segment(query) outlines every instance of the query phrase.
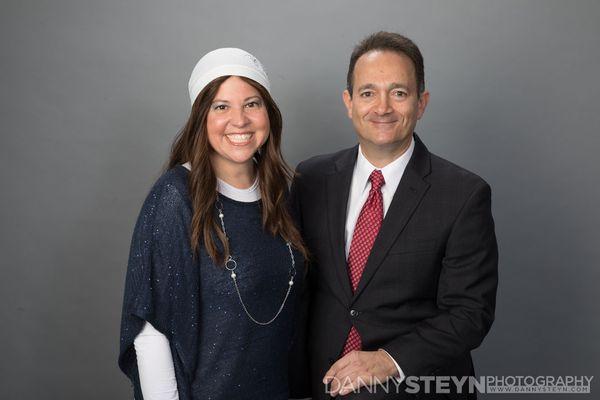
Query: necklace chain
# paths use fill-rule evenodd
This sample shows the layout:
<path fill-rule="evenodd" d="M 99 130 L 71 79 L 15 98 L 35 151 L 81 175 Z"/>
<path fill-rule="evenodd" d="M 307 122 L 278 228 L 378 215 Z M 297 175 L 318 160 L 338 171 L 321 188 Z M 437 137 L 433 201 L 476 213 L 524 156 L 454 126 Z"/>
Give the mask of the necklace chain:
<path fill-rule="evenodd" d="M 225 263 L 225 268 L 229 271 L 237 293 L 239 300 L 244 311 L 250 320 L 256 324 L 264 326 L 269 325 L 275 321 L 282 311 L 291 291 L 296 273 L 295 260 L 290 242 L 288 241 L 286 245 L 290 254 L 291 264 L 289 271 L 289 276 L 288 287 L 284 298 L 276 314 L 269 321 L 259 321 L 250 313 L 243 299 L 237 283 L 237 274 L 235 271 L 237 268 L 237 263 L 231 254 L 229 256 Z M 224 219 L 223 205 L 218 196 L 215 205 L 219 213 L 218 216 L 220 221 L 221 227 L 227 241 L 229 242 L 229 240 L 225 226 Z"/>

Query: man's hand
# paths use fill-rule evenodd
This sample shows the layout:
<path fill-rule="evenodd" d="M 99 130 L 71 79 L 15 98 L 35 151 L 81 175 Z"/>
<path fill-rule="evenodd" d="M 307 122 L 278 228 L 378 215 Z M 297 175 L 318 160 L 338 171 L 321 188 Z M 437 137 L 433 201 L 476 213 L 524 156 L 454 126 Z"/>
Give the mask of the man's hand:
<path fill-rule="evenodd" d="M 334 363 L 326 373 L 322 383 L 326 384 L 330 384 L 330 395 L 334 397 L 338 395 L 345 395 L 356 390 L 362 386 L 386 382 L 390 377 L 398 376 L 398 371 L 391 357 L 383 350 L 376 351 L 352 351 Z"/>

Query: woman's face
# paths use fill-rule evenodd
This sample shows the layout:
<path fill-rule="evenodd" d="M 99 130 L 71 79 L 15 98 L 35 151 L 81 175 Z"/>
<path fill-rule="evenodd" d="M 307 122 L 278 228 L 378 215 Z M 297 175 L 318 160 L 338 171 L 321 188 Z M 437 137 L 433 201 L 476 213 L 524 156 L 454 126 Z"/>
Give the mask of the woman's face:
<path fill-rule="evenodd" d="M 211 158 L 215 170 L 236 168 L 253 162 L 252 157 L 267 140 L 270 130 L 270 124 L 266 106 L 263 99 L 255 88 L 237 76 L 232 76 L 222 83 L 209 109 L 206 125 L 209 143 L 214 151 Z"/>

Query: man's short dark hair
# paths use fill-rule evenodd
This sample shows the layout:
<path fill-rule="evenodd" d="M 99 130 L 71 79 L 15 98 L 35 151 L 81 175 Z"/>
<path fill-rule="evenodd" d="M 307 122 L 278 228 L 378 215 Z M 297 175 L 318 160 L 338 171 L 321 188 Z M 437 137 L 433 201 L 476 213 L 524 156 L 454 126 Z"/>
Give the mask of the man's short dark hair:
<path fill-rule="evenodd" d="M 351 56 L 347 76 L 347 88 L 351 97 L 353 88 L 353 74 L 357 60 L 366 53 L 377 50 L 382 51 L 390 51 L 403 54 L 410 58 L 415 68 L 418 91 L 418 96 L 425 90 L 423 57 L 417 45 L 407 37 L 396 33 L 381 31 L 369 36 L 362 40 L 354 49 Z"/>

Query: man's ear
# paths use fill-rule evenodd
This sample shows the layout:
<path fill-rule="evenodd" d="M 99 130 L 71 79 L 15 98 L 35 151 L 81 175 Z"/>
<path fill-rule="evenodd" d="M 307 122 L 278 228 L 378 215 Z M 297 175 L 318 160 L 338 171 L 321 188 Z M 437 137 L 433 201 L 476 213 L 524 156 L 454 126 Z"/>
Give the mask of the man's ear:
<path fill-rule="evenodd" d="M 420 119 L 423 115 L 428 104 L 430 95 L 428 91 L 424 91 L 420 96 L 418 102 L 418 113 L 417 118 Z"/>
<path fill-rule="evenodd" d="M 348 116 L 351 120 L 352 118 L 352 98 L 348 90 L 346 88 L 343 93 L 343 101 L 347 109 Z"/>

